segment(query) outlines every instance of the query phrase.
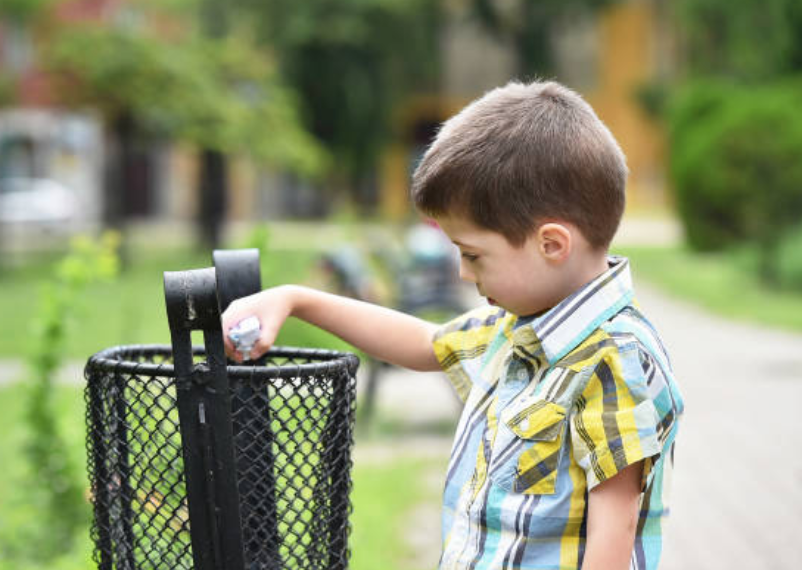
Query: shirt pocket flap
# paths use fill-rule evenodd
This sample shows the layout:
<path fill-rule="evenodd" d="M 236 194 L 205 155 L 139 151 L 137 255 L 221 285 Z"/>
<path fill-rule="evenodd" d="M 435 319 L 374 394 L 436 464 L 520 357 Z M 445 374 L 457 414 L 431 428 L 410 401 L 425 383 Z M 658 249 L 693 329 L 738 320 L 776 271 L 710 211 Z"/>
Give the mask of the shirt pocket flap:
<path fill-rule="evenodd" d="M 501 419 L 514 434 L 523 439 L 535 441 L 554 441 L 560 436 L 566 415 L 566 410 L 563 406 L 541 399 L 502 413 Z"/>

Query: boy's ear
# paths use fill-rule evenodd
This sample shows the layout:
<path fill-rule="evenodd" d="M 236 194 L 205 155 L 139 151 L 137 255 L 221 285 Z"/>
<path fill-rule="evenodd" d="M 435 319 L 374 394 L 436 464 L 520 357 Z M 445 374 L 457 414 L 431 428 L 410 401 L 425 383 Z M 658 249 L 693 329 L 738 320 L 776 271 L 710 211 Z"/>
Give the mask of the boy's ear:
<path fill-rule="evenodd" d="M 537 231 L 538 246 L 541 254 L 548 260 L 556 262 L 562 262 L 570 255 L 573 245 L 571 232 L 565 225 L 553 222 L 548 222 L 540 226 Z"/>

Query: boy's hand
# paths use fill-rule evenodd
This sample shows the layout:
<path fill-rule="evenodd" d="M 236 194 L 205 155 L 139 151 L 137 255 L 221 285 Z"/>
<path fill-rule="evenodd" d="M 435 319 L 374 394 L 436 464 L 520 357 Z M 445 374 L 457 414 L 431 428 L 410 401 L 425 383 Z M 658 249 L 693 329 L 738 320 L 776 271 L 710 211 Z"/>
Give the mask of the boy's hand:
<path fill-rule="evenodd" d="M 222 315 L 222 328 L 224 335 L 225 352 L 228 357 L 241 363 L 247 355 L 252 359 L 256 359 L 263 355 L 273 344 L 285 320 L 291 315 L 293 308 L 293 295 L 291 286 L 282 286 L 270 289 L 233 301 Z M 248 355 L 241 354 L 229 337 L 230 330 L 242 321 L 250 317 L 255 317 L 259 320 L 261 331 L 258 339 Z"/>

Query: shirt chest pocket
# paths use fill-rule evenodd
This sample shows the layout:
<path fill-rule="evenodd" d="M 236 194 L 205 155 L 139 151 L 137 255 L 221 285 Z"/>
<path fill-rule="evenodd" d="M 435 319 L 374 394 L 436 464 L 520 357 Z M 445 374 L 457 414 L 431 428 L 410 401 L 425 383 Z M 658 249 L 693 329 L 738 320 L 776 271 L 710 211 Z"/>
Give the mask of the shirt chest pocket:
<path fill-rule="evenodd" d="M 566 431 L 566 409 L 560 405 L 540 399 L 523 403 L 503 410 L 499 417 L 500 423 L 498 439 L 502 446 L 493 455 L 490 470 L 490 478 L 497 485 L 510 492 L 529 494 L 553 494 Z"/>

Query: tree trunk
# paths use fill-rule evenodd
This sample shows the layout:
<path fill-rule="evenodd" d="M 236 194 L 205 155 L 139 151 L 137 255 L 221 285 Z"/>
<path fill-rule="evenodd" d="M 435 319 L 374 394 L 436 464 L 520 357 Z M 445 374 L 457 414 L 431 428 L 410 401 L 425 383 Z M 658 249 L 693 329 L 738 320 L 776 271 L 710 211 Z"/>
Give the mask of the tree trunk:
<path fill-rule="evenodd" d="M 518 71 L 525 80 L 530 81 L 540 77 L 550 77 L 554 71 L 553 51 L 549 34 L 550 25 L 555 21 L 555 15 L 548 4 L 542 4 L 525 0 L 521 5 L 521 25 L 514 37 L 514 42 L 516 50 Z"/>
<path fill-rule="evenodd" d="M 105 162 L 104 185 L 103 222 L 106 228 L 118 232 L 120 236 L 119 258 L 122 270 L 128 266 L 129 258 L 126 235 L 127 226 L 126 197 L 132 192 L 130 175 L 134 168 L 135 123 L 130 113 L 124 111 L 114 118 L 111 123 L 109 152 Z"/>
<path fill-rule="evenodd" d="M 222 227 L 225 216 L 228 186 L 227 173 L 228 169 L 227 158 L 222 152 L 210 149 L 202 149 L 201 156 L 200 181 L 199 185 L 200 203 L 198 218 L 198 236 L 203 248 L 212 249 L 219 247 Z"/>

